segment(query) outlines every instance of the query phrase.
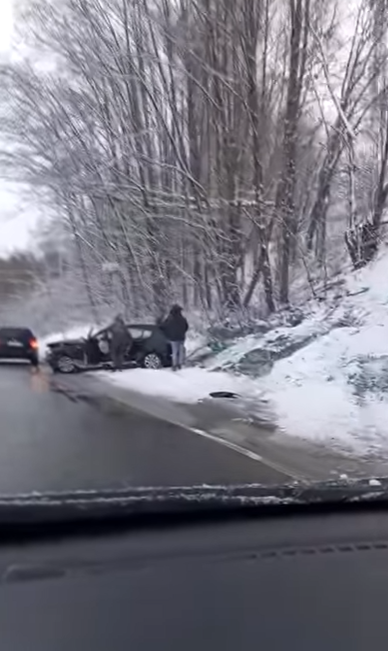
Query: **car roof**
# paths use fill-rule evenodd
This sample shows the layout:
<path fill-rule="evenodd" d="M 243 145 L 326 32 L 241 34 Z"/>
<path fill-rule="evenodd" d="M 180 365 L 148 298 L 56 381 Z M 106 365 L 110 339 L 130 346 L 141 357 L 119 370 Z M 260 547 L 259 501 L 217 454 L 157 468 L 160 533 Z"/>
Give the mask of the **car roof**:
<path fill-rule="evenodd" d="M 146 323 L 134 323 L 130 322 L 132 323 L 125 323 L 126 328 L 141 328 L 154 329 L 160 327 L 156 324 Z M 96 334 L 107 330 L 111 327 L 109 325 L 98 330 Z"/>
<path fill-rule="evenodd" d="M 157 324 L 153 323 L 125 323 L 126 328 L 140 329 L 159 330 L 160 328 L 161 327 Z M 110 328 L 110 324 L 100 329 L 93 333 L 93 336 L 97 336 L 101 334 L 106 332 Z"/>
<path fill-rule="evenodd" d="M 26 333 L 31 334 L 32 334 L 32 332 L 30 328 L 26 327 L 6 326 L 0 326 L 0 332 L 4 334 L 5 332 L 9 335 L 26 334 Z"/>

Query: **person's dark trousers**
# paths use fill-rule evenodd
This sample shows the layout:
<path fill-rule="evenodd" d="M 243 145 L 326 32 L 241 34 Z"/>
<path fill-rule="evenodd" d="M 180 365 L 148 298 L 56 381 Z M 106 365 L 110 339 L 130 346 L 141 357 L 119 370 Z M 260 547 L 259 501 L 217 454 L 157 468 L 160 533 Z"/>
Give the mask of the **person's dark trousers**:
<path fill-rule="evenodd" d="M 122 347 L 116 347 L 112 349 L 112 360 L 115 370 L 122 370 L 123 368 L 124 357 L 125 349 Z"/>
<path fill-rule="evenodd" d="M 185 353 L 184 341 L 171 341 L 172 355 L 172 366 L 173 370 L 181 369 L 184 363 Z"/>

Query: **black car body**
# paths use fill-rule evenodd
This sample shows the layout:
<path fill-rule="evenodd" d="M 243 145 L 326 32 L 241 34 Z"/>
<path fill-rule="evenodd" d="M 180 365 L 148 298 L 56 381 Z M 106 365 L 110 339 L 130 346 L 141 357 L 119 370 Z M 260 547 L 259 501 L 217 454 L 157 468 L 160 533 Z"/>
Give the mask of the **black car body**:
<path fill-rule="evenodd" d="M 0 360 L 25 360 L 31 362 L 32 366 L 37 366 L 39 362 L 38 345 L 37 339 L 29 328 L 21 327 L 0 327 Z"/>
<path fill-rule="evenodd" d="M 58 341 L 48 344 L 48 350 L 46 360 L 55 372 L 70 373 L 85 370 L 104 368 L 111 368 L 112 364 L 110 349 L 110 332 L 108 327 L 95 333 L 91 333 L 85 338 Z M 124 359 L 124 367 L 142 366 L 148 368 L 159 368 L 171 366 L 171 347 L 160 327 L 154 324 L 128 324 L 127 326 L 133 342 Z"/>

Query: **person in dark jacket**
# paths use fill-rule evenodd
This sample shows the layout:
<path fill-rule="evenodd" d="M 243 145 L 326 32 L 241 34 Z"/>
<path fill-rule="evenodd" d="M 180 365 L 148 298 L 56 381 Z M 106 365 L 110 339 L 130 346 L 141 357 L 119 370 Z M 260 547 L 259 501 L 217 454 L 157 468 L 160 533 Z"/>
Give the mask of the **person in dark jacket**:
<path fill-rule="evenodd" d="M 175 304 L 172 307 L 169 315 L 163 324 L 162 328 L 168 340 L 170 341 L 172 349 L 172 367 L 174 371 L 182 368 L 184 361 L 185 353 L 185 349 L 184 345 L 187 331 L 189 327 L 186 319 L 183 315 L 181 306 Z"/>
<path fill-rule="evenodd" d="M 110 328 L 110 348 L 113 365 L 116 370 L 122 370 L 123 367 L 124 357 L 132 345 L 132 339 L 130 334 L 121 315 L 117 315 Z"/>

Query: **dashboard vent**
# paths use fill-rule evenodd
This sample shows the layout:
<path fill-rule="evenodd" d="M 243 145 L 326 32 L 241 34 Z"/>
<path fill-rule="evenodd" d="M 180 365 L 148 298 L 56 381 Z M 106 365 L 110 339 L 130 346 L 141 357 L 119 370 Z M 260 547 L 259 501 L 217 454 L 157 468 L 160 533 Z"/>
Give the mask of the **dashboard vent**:
<path fill-rule="evenodd" d="M 349 543 L 337 545 L 327 545 L 319 547 L 293 548 L 287 548 L 279 550 L 270 550 L 260 553 L 261 558 L 269 559 L 282 557 L 283 558 L 289 558 L 297 556 L 307 556 L 327 554 L 352 553 L 361 551 L 384 550 L 388 550 L 388 542 L 380 542 L 376 543 L 366 542 L 362 542 L 358 543 Z"/>

